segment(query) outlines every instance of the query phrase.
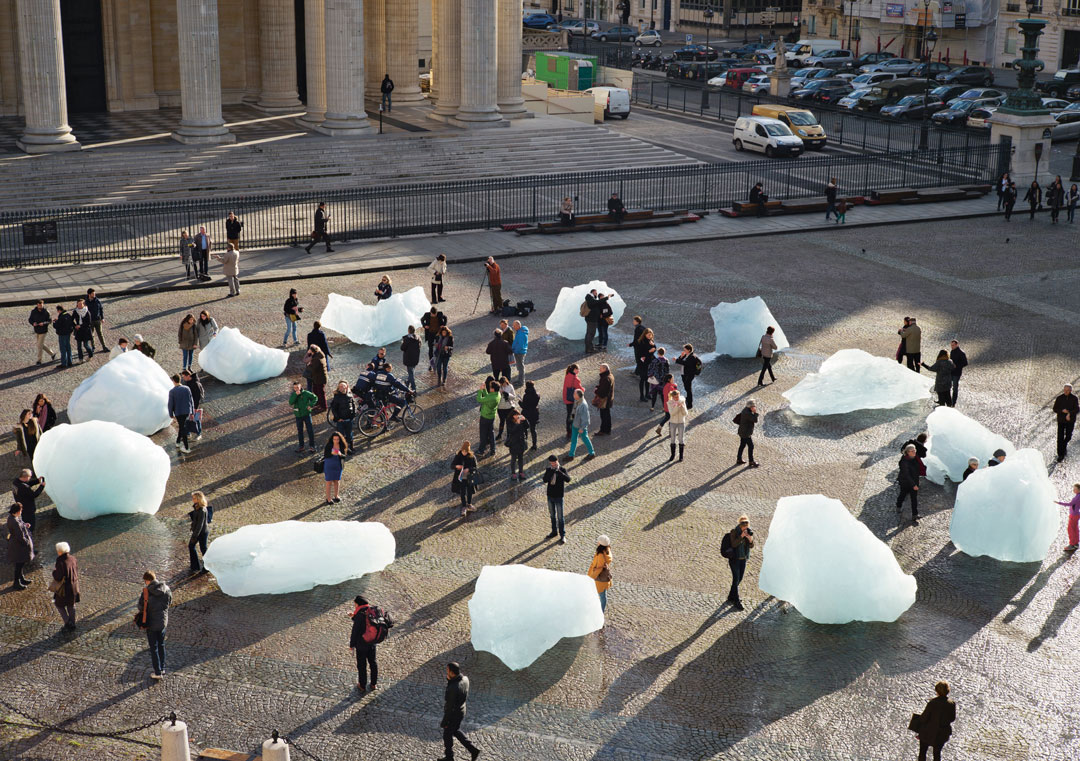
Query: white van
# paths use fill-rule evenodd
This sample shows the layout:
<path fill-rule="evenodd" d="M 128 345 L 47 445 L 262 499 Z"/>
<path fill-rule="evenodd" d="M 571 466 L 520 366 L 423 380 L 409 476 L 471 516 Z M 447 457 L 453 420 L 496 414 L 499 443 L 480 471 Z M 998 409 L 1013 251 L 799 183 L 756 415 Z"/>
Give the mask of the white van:
<path fill-rule="evenodd" d="M 813 56 L 818 56 L 827 51 L 841 49 L 841 41 L 837 39 L 802 39 L 797 42 L 786 51 L 786 58 L 789 64 L 803 65 L 807 59 Z"/>
<path fill-rule="evenodd" d="M 596 105 L 602 106 L 604 110 L 604 118 L 616 115 L 623 119 L 628 118 L 631 108 L 629 91 L 625 89 L 605 86 L 598 86 L 583 91 L 587 94 L 593 95 Z"/>
<path fill-rule="evenodd" d="M 796 157 L 804 151 L 804 144 L 801 138 L 794 135 L 786 124 L 775 118 L 752 116 L 737 119 L 733 133 L 733 143 L 736 150 L 741 151 L 747 149 L 763 152 L 766 156 L 791 155 Z"/>

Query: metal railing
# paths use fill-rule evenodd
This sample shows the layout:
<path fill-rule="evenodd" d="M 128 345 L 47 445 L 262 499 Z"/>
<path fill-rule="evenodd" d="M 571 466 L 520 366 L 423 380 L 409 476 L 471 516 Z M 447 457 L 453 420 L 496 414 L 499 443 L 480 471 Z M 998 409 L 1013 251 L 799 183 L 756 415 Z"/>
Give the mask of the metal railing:
<path fill-rule="evenodd" d="M 987 182 L 1000 175 L 1009 156 L 997 146 L 985 145 L 862 155 L 829 154 L 789 160 L 753 160 L 741 163 L 696 164 L 383 187 L 367 187 L 321 193 L 209 199 L 0 213 L 0 268 L 179 255 L 179 232 L 206 226 L 213 240 L 224 241 L 224 218 L 232 210 L 244 221 L 243 248 L 301 245 L 309 241 L 317 201 L 327 201 L 331 216 L 329 231 L 334 241 L 486 229 L 509 223 L 532 223 L 556 218 L 563 197 L 574 197 L 578 214 L 603 213 L 611 191 L 618 191 L 628 207 L 658 210 L 723 208 L 746 198 L 752 184 L 761 180 L 774 200 L 821 196 L 830 177 L 838 177 L 846 193 L 859 194 L 906 187 L 923 188 Z M 29 243 L 44 228 L 49 242 Z"/>

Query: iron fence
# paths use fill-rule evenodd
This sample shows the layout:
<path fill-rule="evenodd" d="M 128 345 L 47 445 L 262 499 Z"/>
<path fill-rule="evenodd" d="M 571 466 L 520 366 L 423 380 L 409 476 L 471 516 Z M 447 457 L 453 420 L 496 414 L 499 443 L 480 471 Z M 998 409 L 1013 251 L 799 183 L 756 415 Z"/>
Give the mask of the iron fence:
<path fill-rule="evenodd" d="M 194 233 L 203 225 L 215 241 L 224 241 L 224 219 L 231 210 L 244 221 L 243 247 L 299 246 L 309 241 L 316 203 L 326 200 L 331 215 L 329 231 L 335 241 L 492 228 L 505 223 L 532 223 L 556 218 L 563 197 L 573 197 L 578 214 L 603 213 L 611 191 L 618 191 L 628 207 L 659 210 L 723 208 L 746 198 L 751 185 L 761 180 L 772 199 L 821 196 L 830 177 L 837 177 L 846 193 L 867 194 L 874 190 L 936 187 L 990 181 L 1004 170 L 1008 151 L 994 144 L 861 155 L 828 154 L 790 159 L 623 169 L 584 173 L 550 174 L 415 185 L 358 188 L 329 192 L 147 203 L 0 213 L 0 268 L 179 255 L 178 240 L 182 229 Z M 44 242 L 31 242 L 44 228 L 51 231 Z"/>

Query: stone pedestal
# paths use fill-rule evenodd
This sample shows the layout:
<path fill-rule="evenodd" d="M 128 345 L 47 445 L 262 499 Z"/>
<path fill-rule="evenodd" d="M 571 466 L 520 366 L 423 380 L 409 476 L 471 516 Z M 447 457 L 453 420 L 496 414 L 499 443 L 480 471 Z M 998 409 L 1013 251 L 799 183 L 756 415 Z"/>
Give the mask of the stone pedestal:
<path fill-rule="evenodd" d="M 498 110 L 497 63 L 497 27 L 496 0 L 463 0 L 460 15 L 461 43 L 460 47 L 461 65 L 461 104 L 452 123 L 466 128 L 509 126 L 509 122 L 503 120 Z"/>
<path fill-rule="evenodd" d="M 368 99 L 379 101 L 381 97 L 380 85 L 384 75 L 388 72 L 386 54 L 386 15 L 385 0 L 365 0 L 364 5 L 365 47 L 365 94 Z"/>
<path fill-rule="evenodd" d="M 174 722 L 166 721 L 160 726 L 161 752 L 161 761 L 190 761 L 190 754 L 187 727 L 183 721 L 178 720 Z"/>
<path fill-rule="evenodd" d="M 297 110 L 303 106 L 298 98 L 296 74 L 295 10 L 293 0 L 260 0 L 259 11 L 260 33 L 261 89 L 257 107 L 270 113 L 283 113 Z"/>
<path fill-rule="evenodd" d="M 307 94 L 306 114 L 299 119 L 301 126 L 310 127 L 321 123 L 325 119 L 326 105 L 326 65 L 324 0 L 305 0 L 305 57 L 307 85 Z"/>
<path fill-rule="evenodd" d="M 429 118 L 445 122 L 455 119 L 461 100 L 461 5 L 455 0 L 435 0 L 435 12 L 438 17 L 434 28 L 438 53 L 434 61 L 433 78 L 438 90 L 438 98 L 433 112 L 429 114 Z"/>
<path fill-rule="evenodd" d="M 177 19 L 182 118 L 178 129 L 172 133 L 172 139 L 185 144 L 218 144 L 235 142 L 235 136 L 225 127 L 221 106 L 220 55 L 218 27 L 218 0 L 177 0 Z"/>
<path fill-rule="evenodd" d="M 392 103 L 410 103 L 424 100 L 419 84 L 418 51 L 418 0 L 387 0 L 386 11 L 386 60 L 388 72 L 395 86 L 392 95 Z"/>
<path fill-rule="evenodd" d="M 82 149 L 72 133 L 67 120 L 65 78 L 59 0 L 16 0 L 20 73 L 24 106 L 25 124 L 23 133 L 16 143 L 19 148 L 28 153 L 47 153 Z"/>
<path fill-rule="evenodd" d="M 770 74 L 770 95 L 785 98 L 789 96 L 791 88 L 791 73 L 785 69 L 779 72 L 773 70 Z"/>
<path fill-rule="evenodd" d="M 364 108 L 364 33 L 362 0 L 325 0 L 326 87 L 327 95 L 327 109 L 324 121 L 315 128 L 318 132 L 335 137 L 349 137 L 366 136 L 374 134 Z"/>
<path fill-rule="evenodd" d="M 1009 113 L 999 110 L 990 118 L 991 130 L 991 144 L 999 144 L 1003 136 L 1009 136 L 1012 147 L 1008 172 L 1022 194 L 1025 188 L 1036 178 L 1036 168 L 1035 145 L 1042 144 L 1041 158 L 1038 164 L 1038 171 L 1045 179 L 1050 173 L 1049 161 L 1051 144 L 1050 132 L 1057 122 L 1048 114 L 1021 115 Z M 1042 187 L 1047 184 L 1040 180 Z"/>
<path fill-rule="evenodd" d="M 498 25 L 497 32 L 497 101 L 500 114 L 506 119 L 524 118 L 534 116 L 526 109 L 521 87 L 522 55 L 522 0 L 497 0 Z"/>

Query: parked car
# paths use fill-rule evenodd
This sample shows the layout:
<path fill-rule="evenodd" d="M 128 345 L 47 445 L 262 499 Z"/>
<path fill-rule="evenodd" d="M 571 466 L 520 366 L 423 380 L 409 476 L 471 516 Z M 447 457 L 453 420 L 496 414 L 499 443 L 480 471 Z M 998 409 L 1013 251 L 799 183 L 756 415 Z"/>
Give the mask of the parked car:
<path fill-rule="evenodd" d="M 729 89 L 736 90 L 741 89 L 743 84 L 752 76 L 762 74 L 761 71 L 755 68 L 732 68 L 727 71 L 724 86 Z"/>
<path fill-rule="evenodd" d="M 944 84 L 962 84 L 981 85 L 989 88 L 994 82 L 993 71 L 987 67 L 979 66 L 962 66 L 938 75 L 936 80 Z"/>
<path fill-rule="evenodd" d="M 878 63 L 864 66 L 860 68 L 860 72 L 864 73 L 869 72 L 883 72 L 892 73 L 899 77 L 906 77 L 918 64 L 918 62 L 903 58 L 892 58 Z"/>
<path fill-rule="evenodd" d="M 897 57 L 893 53 L 885 51 L 864 53 L 854 60 L 854 64 L 856 68 L 873 65 Z"/>
<path fill-rule="evenodd" d="M 763 152 L 770 158 L 779 155 L 800 155 L 804 149 L 803 141 L 792 133 L 784 123 L 776 119 L 764 117 L 750 116 L 737 119 L 733 132 L 733 145 L 738 152 L 747 149 Z"/>
<path fill-rule="evenodd" d="M 668 66 L 666 70 L 666 77 L 670 79 L 685 79 L 689 77 L 691 63 L 687 61 L 673 61 Z"/>
<path fill-rule="evenodd" d="M 807 85 L 796 91 L 791 93 L 792 98 L 798 100 L 812 100 L 817 98 L 818 92 L 826 88 L 841 86 L 848 88 L 847 92 L 850 92 L 853 88 L 842 80 L 834 78 L 828 79 L 816 79 L 805 84 Z"/>
<path fill-rule="evenodd" d="M 1054 118 L 1057 123 L 1052 129 L 1052 140 L 1057 141 L 1071 139 L 1080 139 L 1080 109 L 1076 109 L 1070 108 L 1055 115 Z"/>
<path fill-rule="evenodd" d="M 597 39 L 604 43 L 609 40 L 622 41 L 633 41 L 637 35 L 637 30 L 629 26 L 615 26 L 595 32 L 591 35 L 593 39 Z"/>
<path fill-rule="evenodd" d="M 997 106 L 989 106 L 975 108 L 970 110 L 967 117 L 966 126 L 970 128 L 981 129 L 989 129 L 991 126 L 988 120 L 998 108 Z"/>
<path fill-rule="evenodd" d="M 1051 80 L 1039 81 L 1035 83 L 1035 90 L 1048 96 L 1059 98 L 1068 97 L 1069 90 L 1074 86 L 1080 86 L 1080 68 L 1074 69 L 1062 69 L 1056 72 Z"/>
<path fill-rule="evenodd" d="M 1042 106 L 1048 110 L 1053 114 L 1064 110 L 1071 105 L 1069 101 L 1060 98 L 1046 97 L 1041 98 Z"/>
<path fill-rule="evenodd" d="M 726 68 L 715 61 L 703 62 L 691 62 L 686 74 L 687 78 L 697 81 L 710 81 L 717 78 L 723 78 L 726 74 Z"/>
<path fill-rule="evenodd" d="M 860 98 L 870 92 L 870 87 L 864 86 L 854 90 L 846 96 L 840 99 L 837 103 L 838 108 L 849 110 L 854 110 Z"/>
<path fill-rule="evenodd" d="M 1064 111 L 1071 112 L 1080 112 L 1080 102 L 1074 102 L 1069 105 Z"/>
<path fill-rule="evenodd" d="M 584 93 L 593 95 L 595 104 L 603 106 L 605 119 L 616 115 L 625 120 L 630 114 L 631 108 L 629 91 L 622 88 L 598 86 L 584 90 Z"/>
<path fill-rule="evenodd" d="M 844 97 L 855 90 L 848 82 L 841 80 L 833 84 L 828 84 L 816 90 L 814 100 L 827 105 L 832 105 L 836 103 Z"/>
<path fill-rule="evenodd" d="M 874 112 L 883 107 L 897 103 L 904 97 L 908 95 L 920 95 L 925 93 L 926 81 L 913 78 L 899 78 L 894 80 L 876 83 L 870 88 L 869 92 L 862 96 L 856 106 L 856 110 L 868 112 Z"/>
<path fill-rule="evenodd" d="M 586 22 L 582 20 L 571 20 L 565 21 L 560 25 L 573 35 L 590 35 L 599 30 L 600 28 L 598 23 L 594 21 L 590 21 Z"/>
<path fill-rule="evenodd" d="M 523 18 L 523 27 L 534 29 L 551 29 L 559 23 L 556 17 L 548 13 L 533 13 Z"/>
<path fill-rule="evenodd" d="M 948 108 L 934 113 L 930 118 L 937 124 L 952 126 L 964 126 L 971 111 L 975 109 L 999 105 L 996 99 L 983 99 L 981 100 L 962 100 L 952 105 Z"/>
<path fill-rule="evenodd" d="M 740 58 L 750 58 L 759 51 L 766 48 L 765 44 L 757 42 L 751 42 L 738 47 L 724 51 L 725 56 L 730 56 Z"/>
<path fill-rule="evenodd" d="M 749 93 L 754 94 L 768 95 L 770 90 L 770 79 L 766 74 L 752 75 L 743 83 L 742 90 Z"/>
<path fill-rule="evenodd" d="M 931 96 L 927 99 L 924 95 L 906 95 L 896 104 L 882 107 L 879 112 L 882 117 L 894 119 L 922 119 L 925 113 L 932 114 L 945 108 L 944 102 Z"/>
<path fill-rule="evenodd" d="M 930 90 L 930 95 L 941 100 L 947 104 L 954 99 L 961 97 L 962 94 L 969 89 L 963 85 L 940 85 Z"/>
<path fill-rule="evenodd" d="M 784 105 L 764 103 L 755 105 L 752 110 L 752 115 L 774 118 L 779 120 L 789 127 L 796 136 L 803 140 L 805 148 L 823 149 L 827 141 L 827 135 L 814 114 L 809 110 L 797 107 Z"/>
<path fill-rule="evenodd" d="M 1080 84 L 1069 87 L 1066 94 L 1066 98 L 1072 101 L 1080 101 Z"/>
<path fill-rule="evenodd" d="M 809 56 L 804 62 L 804 66 L 811 67 L 821 67 L 835 70 L 850 67 L 853 63 L 855 58 L 853 53 L 849 50 L 840 49 L 823 51 L 820 55 Z"/>
<path fill-rule="evenodd" d="M 882 72 L 876 71 L 856 75 L 851 81 L 853 85 L 857 87 L 862 86 L 869 86 L 881 82 L 897 78 L 897 74 L 890 72 Z"/>
<path fill-rule="evenodd" d="M 713 47 L 702 44 L 693 44 L 676 49 L 673 53 L 676 60 L 716 60 L 719 56 L 717 50 Z"/>
<path fill-rule="evenodd" d="M 661 33 L 657 30 L 646 30 L 635 36 L 634 43 L 637 46 L 649 46 L 660 47 L 663 43 Z"/>
<path fill-rule="evenodd" d="M 982 87 L 984 88 L 971 88 L 966 90 L 959 95 L 947 101 L 947 104 L 951 107 L 962 100 L 998 99 L 999 101 L 1004 101 L 1006 95 L 1003 91 L 996 89 Z"/>
<path fill-rule="evenodd" d="M 921 63 L 910 71 L 909 76 L 923 78 L 927 78 L 927 68 L 929 65 L 929 77 L 932 79 L 951 70 L 951 66 L 942 62 L 932 62 L 930 63 Z"/>

